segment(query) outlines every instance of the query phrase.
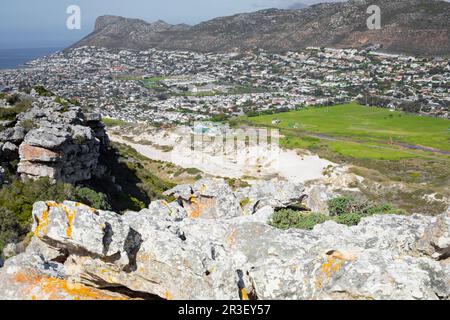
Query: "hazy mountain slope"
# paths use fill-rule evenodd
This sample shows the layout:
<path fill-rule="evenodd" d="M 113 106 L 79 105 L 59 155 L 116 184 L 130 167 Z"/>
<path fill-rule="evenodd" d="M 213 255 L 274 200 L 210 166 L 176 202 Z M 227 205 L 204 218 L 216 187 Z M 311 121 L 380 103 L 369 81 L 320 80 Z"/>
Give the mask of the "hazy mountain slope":
<path fill-rule="evenodd" d="M 237 48 L 246 49 L 257 47 L 275 51 L 300 49 L 309 46 L 354 47 L 362 47 L 373 43 L 382 44 L 386 51 L 419 54 L 445 54 L 450 52 L 450 3 L 432 0 L 401 0 L 397 1 L 387 0 L 353 0 L 345 3 L 334 3 L 314 5 L 300 10 L 291 10 L 271 9 L 217 18 L 191 27 L 186 25 L 170 25 L 161 21 L 149 23 L 139 20 L 108 16 L 99 17 L 94 32 L 79 42 L 75 46 L 91 45 L 112 48 L 144 49 L 151 48 L 203 51 L 225 51 Z M 367 30 L 366 21 L 369 16 L 366 11 L 370 4 L 378 4 L 382 12 L 382 30 Z"/>

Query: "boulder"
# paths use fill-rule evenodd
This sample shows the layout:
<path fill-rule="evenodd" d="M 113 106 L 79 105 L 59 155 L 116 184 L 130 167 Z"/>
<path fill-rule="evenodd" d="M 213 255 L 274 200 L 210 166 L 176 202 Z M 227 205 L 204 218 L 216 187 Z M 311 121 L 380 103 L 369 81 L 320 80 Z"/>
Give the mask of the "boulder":
<path fill-rule="evenodd" d="M 322 185 L 315 185 L 307 191 L 308 195 L 305 200 L 305 204 L 308 209 L 313 212 L 318 213 L 325 214 L 329 215 L 328 203 L 326 203 L 337 195 L 326 186 Z"/>
<path fill-rule="evenodd" d="M 305 197 L 305 187 L 301 184 L 295 184 L 290 182 L 278 181 L 262 181 L 264 182 L 259 182 L 249 187 L 237 189 L 236 196 L 239 200 L 246 214 L 252 214 L 265 206 L 270 206 L 276 209 L 285 208 L 292 205 L 299 205 Z"/>
<path fill-rule="evenodd" d="M 68 294 L 66 289 L 77 288 L 69 293 L 90 292 L 80 298 L 117 298 L 117 288 L 122 288 L 119 298 L 208 299 L 408 299 L 450 299 L 450 277 L 448 260 L 443 256 L 436 260 L 433 252 L 424 250 L 423 245 L 445 244 L 446 231 L 439 221 L 444 221 L 448 214 L 437 217 L 419 215 L 407 216 L 386 215 L 364 218 L 358 226 L 349 227 L 329 221 L 310 230 L 279 230 L 268 225 L 267 220 L 273 212 L 273 207 L 266 206 L 249 215 L 191 218 L 183 203 L 156 201 L 142 212 L 128 212 L 121 216 L 116 213 L 96 210 L 77 203 L 37 202 L 33 208 L 33 240 L 26 252 L 7 260 L 0 274 L 0 299 L 45 299 L 49 298 L 70 299 L 81 297 Z M 211 182 L 204 181 L 190 188 L 197 191 L 204 183 L 213 188 L 201 191 L 204 196 L 216 197 L 221 187 L 214 188 Z M 441 231 L 431 240 L 427 233 L 438 225 Z M 175 191 L 181 198 L 189 194 L 184 185 Z"/>
<path fill-rule="evenodd" d="M 54 127 L 39 127 L 41 128 L 31 130 L 25 137 L 24 143 L 31 146 L 39 147 L 51 150 L 56 150 L 60 148 L 65 144 L 69 142 L 71 137 L 68 127 L 56 126 Z"/>
<path fill-rule="evenodd" d="M 427 254 L 431 256 L 437 260 L 442 260 L 450 258 L 450 206 L 446 213 L 437 217 L 433 219 L 433 223 L 428 226 L 425 231 L 424 235 L 419 243 L 419 248 Z"/>
<path fill-rule="evenodd" d="M 168 191 L 164 194 L 176 196 L 183 205 L 187 212 L 188 216 L 193 218 L 212 219 L 227 217 L 236 217 L 241 215 L 241 208 L 238 200 L 228 184 L 222 179 L 212 180 L 203 179 L 198 181 L 193 185 L 182 185 Z"/>

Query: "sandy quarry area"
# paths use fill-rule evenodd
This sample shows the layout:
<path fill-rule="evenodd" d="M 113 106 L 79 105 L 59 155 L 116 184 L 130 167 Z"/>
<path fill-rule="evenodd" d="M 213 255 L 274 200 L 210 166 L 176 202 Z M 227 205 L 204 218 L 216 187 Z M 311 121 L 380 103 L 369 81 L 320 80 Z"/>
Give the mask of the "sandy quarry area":
<path fill-rule="evenodd" d="M 324 169 L 335 164 L 310 153 L 300 154 L 293 150 L 284 150 L 278 147 L 266 146 L 239 146 L 232 151 L 220 142 L 203 143 L 201 148 L 193 148 L 192 139 L 183 132 L 172 130 L 164 130 L 146 131 L 137 135 L 110 130 L 109 134 L 111 141 L 127 144 L 143 155 L 154 160 L 169 162 L 184 168 L 196 168 L 209 175 L 227 178 L 245 178 L 266 179 L 279 178 L 297 183 L 301 183 L 324 178 L 323 173 Z"/>

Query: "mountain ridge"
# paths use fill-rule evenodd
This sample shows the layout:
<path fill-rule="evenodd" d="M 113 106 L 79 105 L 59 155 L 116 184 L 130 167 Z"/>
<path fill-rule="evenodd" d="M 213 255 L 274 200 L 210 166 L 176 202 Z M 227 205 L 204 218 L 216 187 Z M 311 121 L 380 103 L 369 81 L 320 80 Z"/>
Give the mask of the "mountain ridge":
<path fill-rule="evenodd" d="M 173 25 L 160 21 L 149 23 L 142 20 L 111 16 L 102 16 L 97 19 L 95 31 L 71 47 L 92 46 L 126 49 L 143 50 L 151 48 L 166 50 L 186 50 L 202 52 L 222 52 L 260 48 L 272 51 L 281 51 L 298 50 L 310 46 L 344 48 L 362 48 L 376 44 L 388 52 L 424 55 L 440 55 L 450 53 L 450 3 L 437 0 L 401 0 L 397 1 L 379 0 L 370 1 L 364 0 L 353 0 L 346 2 L 316 4 L 299 10 L 279 9 L 266 9 L 250 13 L 243 13 L 230 16 L 220 17 L 191 26 L 183 24 Z M 366 9 L 373 3 L 381 8 L 382 30 L 368 30 L 366 22 L 369 16 Z"/>

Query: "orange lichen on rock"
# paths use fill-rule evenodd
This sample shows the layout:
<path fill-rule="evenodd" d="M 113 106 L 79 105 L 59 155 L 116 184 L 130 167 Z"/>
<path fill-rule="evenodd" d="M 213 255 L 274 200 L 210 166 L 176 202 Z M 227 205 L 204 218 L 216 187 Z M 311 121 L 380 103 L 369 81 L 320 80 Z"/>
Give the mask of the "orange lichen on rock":
<path fill-rule="evenodd" d="M 39 220 L 37 226 L 33 232 L 37 236 L 35 237 L 41 238 L 41 233 L 45 235 L 47 231 L 46 229 L 49 223 L 48 219 L 49 215 L 49 208 L 58 208 L 64 211 L 67 219 L 67 226 L 66 233 L 67 237 L 72 238 L 73 225 L 76 217 L 77 212 L 69 208 L 68 206 L 54 202 L 48 201 L 50 202 L 46 202 L 47 208 L 42 214 L 42 216 Z M 80 203 L 75 203 L 75 207 L 85 207 L 94 214 L 96 213 L 96 209 L 91 208 Z"/>
<path fill-rule="evenodd" d="M 14 281 L 24 286 L 23 292 L 25 297 L 29 297 L 33 300 L 103 300 L 126 300 L 126 297 L 116 294 L 112 294 L 106 293 L 98 289 L 89 287 L 81 284 L 72 284 L 67 281 L 68 280 L 53 278 L 43 275 L 39 275 L 32 272 L 18 272 L 14 274 Z"/>
<path fill-rule="evenodd" d="M 68 227 L 67 225 L 66 233 L 67 237 L 71 238 L 72 237 L 72 233 L 73 225 L 76 215 L 76 212 L 72 210 L 65 206 L 63 206 L 63 210 L 65 211 L 67 219 Z"/>
<path fill-rule="evenodd" d="M 44 211 L 41 216 L 41 218 L 38 218 L 37 225 L 33 232 L 36 237 L 40 239 L 42 236 L 47 234 L 47 227 L 49 223 L 49 211 L 48 206 Z"/>
<path fill-rule="evenodd" d="M 321 288 L 322 288 L 324 283 L 330 279 L 332 278 L 333 274 L 334 274 L 339 271 L 344 263 L 345 260 L 340 258 L 341 257 L 333 256 L 329 255 L 328 257 L 327 255 L 327 261 L 322 264 L 320 270 L 319 269 L 319 274 L 316 280 L 316 287 L 320 289 Z"/>
<path fill-rule="evenodd" d="M 173 300 L 173 298 L 169 291 L 165 291 L 164 296 L 166 300 Z"/>
<path fill-rule="evenodd" d="M 249 299 L 247 292 L 245 288 L 244 288 L 242 289 L 241 290 L 241 300 L 248 301 Z"/>
<path fill-rule="evenodd" d="M 200 200 L 193 196 L 189 199 L 188 214 L 189 218 L 191 218 L 195 219 L 199 218 L 201 214 L 204 209 L 204 206 Z"/>

